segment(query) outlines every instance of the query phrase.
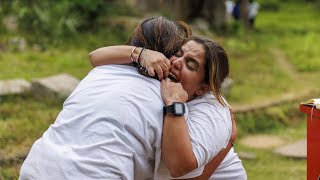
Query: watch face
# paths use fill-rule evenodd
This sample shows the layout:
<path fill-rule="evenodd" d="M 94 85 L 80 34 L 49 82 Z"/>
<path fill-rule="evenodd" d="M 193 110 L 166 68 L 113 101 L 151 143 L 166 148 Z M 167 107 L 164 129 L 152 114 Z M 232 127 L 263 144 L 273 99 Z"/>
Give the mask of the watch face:
<path fill-rule="evenodd" d="M 175 104 L 174 109 L 175 112 L 173 113 L 176 115 L 183 115 L 185 111 L 184 108 L 184 104 L 182 103 L 175 103 L 174 106 Z"/>

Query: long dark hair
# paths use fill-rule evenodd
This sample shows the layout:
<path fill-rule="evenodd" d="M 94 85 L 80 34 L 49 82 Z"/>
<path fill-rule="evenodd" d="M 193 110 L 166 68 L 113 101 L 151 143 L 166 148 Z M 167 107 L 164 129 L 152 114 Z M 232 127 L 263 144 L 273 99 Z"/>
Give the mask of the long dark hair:
<path fill-rule="evenodd" d="M 217 99 L 222 105 L 226 105 L 222 98 L 221 91 L 221 87 L 222 83 L 224 80 L 229 74 L 229 68 L 228 57 L 226 52 L 221 45 L 207 38 L 196 36 L 194 36 L 190 38 L 190 39 L 202 45 L 205 51 L 205 63 L 206 61 L 205 68 L 205 80 L 204 80 L 209 86 L 214 95 Z"/>
<path fill-rule="evenodd" d="M 181 21 L 173 21 L 161 16 L 157 17 L 153 17 L 146 19 L 140 23 L 134 31 L 127 44 L 140 47 L 144 47 L 148 49 L 154 50 L 162 53 L 168 58 L 175 54 L 191 35 L 191 28 L 185 23 Z"/>

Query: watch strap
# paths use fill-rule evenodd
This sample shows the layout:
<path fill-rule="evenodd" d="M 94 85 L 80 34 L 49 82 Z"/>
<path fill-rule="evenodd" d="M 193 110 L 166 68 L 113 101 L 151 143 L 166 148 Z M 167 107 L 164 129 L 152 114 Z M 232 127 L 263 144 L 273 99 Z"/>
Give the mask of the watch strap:
<path fill-rule="evenodd" d="M 163 114 L 166 115 L 168 113 L 173 113 L 174 109 L 174 105 L 172 104 L 173 105 L 165 106 L 163 108 Z"/>
<path fill-rule="evenodd" d="M 182 116 L 185 112 L 185 107 L 184 103 L 180 102 L 173 102 L 171 105 L 163 107 L 163 111 L 164 115 L 171 113 L 172 114 L 175 116 Z"/>

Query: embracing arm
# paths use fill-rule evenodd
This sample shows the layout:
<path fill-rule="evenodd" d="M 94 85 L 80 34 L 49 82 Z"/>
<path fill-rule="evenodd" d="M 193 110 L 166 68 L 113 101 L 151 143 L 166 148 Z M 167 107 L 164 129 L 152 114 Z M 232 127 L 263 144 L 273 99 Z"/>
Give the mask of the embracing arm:
<path fill-rule="evenodd" d="M 132 63 L 132 59 L 137 62 L 140 54 L 140 65 L 146 68 L 150 76 L 154 76 L 156 72 L 160 80 L 164 77 L 168 76 L 171 65 L 170 61 L 163 54 L 159 52 L 148 49 L 144 49 L 140 47 L 131 46 L 127 45 L 119 45 L 113 46 L 103 47 L 95 50 L 89 53 L 89 58 L 92 65 L 94 67 L 102 65 L 117 64 L 128 64 Z"/>
<path fill-rule="evenodd" d="M 162 142 L 162 157 L 172 177 L 179 177 L 184 175 L 190 172 L 198 167 L 197 161 L 193 153 L 192 145 L 190 139 L 188 127 L 185 121 L 184 116 L 175 116 L 171 114 L 166 114 L 168 115 L 164 115 L 164 120 Z M 187 93 L 183 89 L 182 84 L 171 82 L 168 78 L 161 81 L 161 92 L 164 102 L 166 106 L 170 105 L 174 102 L 181 102 L 185 103 L 188 97 Z"/>
<path fill-rule="evenodd" d="M 164 122 L 162 142 L 162 157 L 172 177 L 179 177 L 184 175 L 190 172 L 198 167 L 197 161 L 193 151 L 192 145 L 190 140 L 189 129 L 187 125 L 183 116 L 174 116 L 169 114 L 164 116 Z M 187 100 L 181 97 L 181 93 L 184 94 L 185 92 L 180 84 L 171 82 L 167 79 L 161 82 L 161 92 L 165 105 L 170 105 L 174 102 L 184 102 Z M 222 150 L 206 165 L 204 170 L 201 176 L 194 178 L 195 179 L 208 179 L 218 167 L 233 146 L 229 143 L 226 148 Z M 232 113 L 230 112 L 231 117 L 232 121 L 232 135 L 230 141 L 231 142 L 235 141 L 237 135 L 237 131 Z"/>
<path fill-rule="evenodd" d="M 171 115 L 166 115 L 164 122 L 162 142 L 162 156 L 165 163 L 172 177 L 179 177 L 184 175 L 190 172 L 198 167 L 197 161 L 193 153 L 192 145 L 190 139 L 188 128 L 183 117 L 184 116 L 178 117 Z"/>
<path fill-rule="evenodd" d="M 89 53 L 89 58 L 92 65 L 94 67 L 102 65 L 115 64 L 127 64 L 132 63 L 130 58 L 130 54 L 131 52 L 134 48 L 134 46 L 119 45 L 117 46 L 113 46 L 103 47 L 95 50 Z M 139 53 L 142 49 L 143 48 L 137 47 L 133 53 L 133 55 L 136 59 L 138 57 Z"/>

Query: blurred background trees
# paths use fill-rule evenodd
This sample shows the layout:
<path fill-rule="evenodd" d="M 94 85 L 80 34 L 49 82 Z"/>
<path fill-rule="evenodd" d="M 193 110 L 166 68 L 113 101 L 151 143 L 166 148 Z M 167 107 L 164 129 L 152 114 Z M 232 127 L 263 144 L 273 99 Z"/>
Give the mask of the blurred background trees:
<path fill-rule="evenodd" d="M 30 31 L 30 32 L 43 34 L 55 37 L 60 35 L 71 34 L 75 32 L 79 32 L 96 30 L 97 26 L 105 20 L 102 19 L 109 16 L 124 15 L 141 15 L 146 12 L 148 13 L 166 11 L 172 16 L 180 20 L 190 22 L 197 18 L 202 18 L 209 23 L 210 26 L 217 31 L 222 30 L 226 27 L 226 15 L 225 0 L 200 0 L 196 1 L 190 0 L 156 0 L 152 1 L 148 0 L 121 0 L 117 1 L 113 0 L 97 0 L 93 1 L 87 0 L 76 1 L 60 0 L 53 1 L 47 0 L 23 0 L 25 1 L 15 0 L 8 1 L 2 0 L 1 2 L 1 18 L 5 18 L 5 16 L 13 16 L 18 22 L 19 29 Z M 248 0 L 241 0 L 244 8 Z M 244 13 L 246 15 L 246 7 Z"/>

